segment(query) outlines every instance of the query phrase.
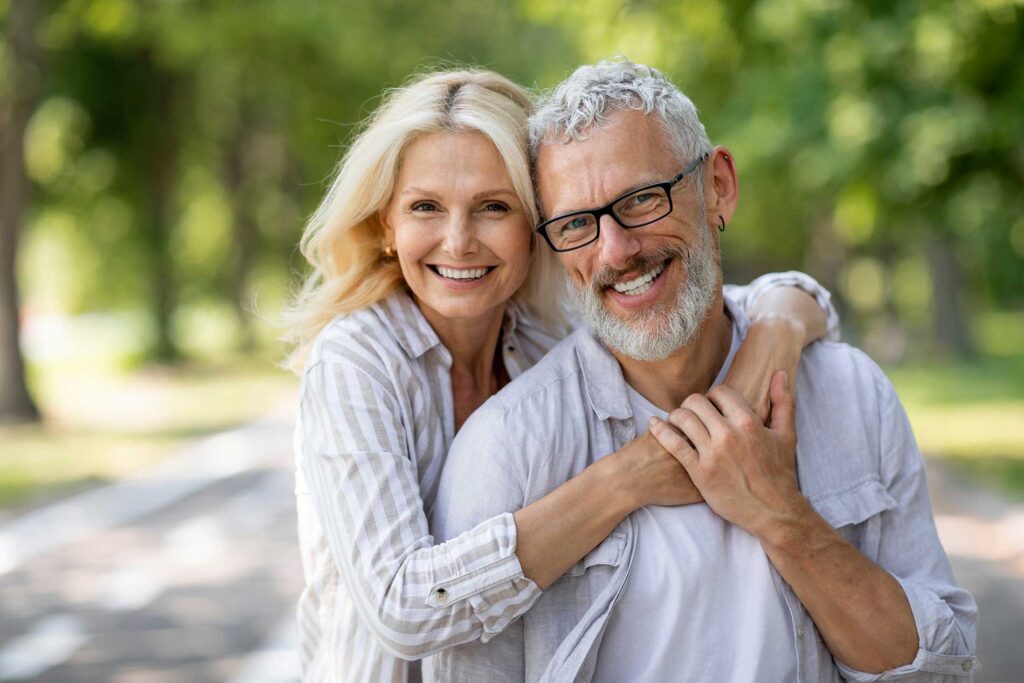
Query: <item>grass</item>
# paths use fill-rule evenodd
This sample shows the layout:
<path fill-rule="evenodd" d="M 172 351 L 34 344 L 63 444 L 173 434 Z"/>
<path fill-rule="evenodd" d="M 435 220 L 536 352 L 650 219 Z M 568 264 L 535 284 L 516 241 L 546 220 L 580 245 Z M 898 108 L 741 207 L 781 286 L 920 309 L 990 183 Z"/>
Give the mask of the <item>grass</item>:
<path fill-rule="evenodd" d="M 252 420 L 294 395 L 298 386 L 293 378 L 267 364 L 266 363 L 198 364 L 121 372 L 77 366 L 49 367 L 34 373 L 34 392 L 47 418 L 43 425 L 0 426 L 0 507 L 10 509 L 43 501 L 83 488 L 120 478 L 173 453 L 192 439 Z"/>
<path fill-rule="evenodd" d="M 1015 495 L 1024 496 L 1024 356 L 983 359 L 959 363 L 916 364 L 886 368 L 904 403 L 922 451 L 930 456 L 943 459 L 956 471 Z"/>

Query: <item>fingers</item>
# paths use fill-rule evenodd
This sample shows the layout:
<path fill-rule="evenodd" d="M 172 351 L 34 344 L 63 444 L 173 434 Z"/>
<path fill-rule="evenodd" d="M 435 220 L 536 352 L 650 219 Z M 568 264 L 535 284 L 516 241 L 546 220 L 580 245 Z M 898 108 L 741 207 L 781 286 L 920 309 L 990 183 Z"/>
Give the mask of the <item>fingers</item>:
<path fill-rule="evenodd" d="M 692 427 L 698 430 L 696 435 L 700 437 L 703 433 L 707 433 L 713 438 L 719 436 L 728 425 L 716 406 L 702 394 L 691 394 L 683 402 L 679 410 L 690 411 L 698 418 L 700 425 Z M 684 433 L 691 438 L 699 449 L 703 444 L 693 439 L 691 434 L 684 429 Z M 685 412 L 679 415 L 685 419 Z M 672 421 L 670 413 L 669 419 Z M 682 428 L 682 424 L 677 426 Z"/>
<path fill-rule="evenodd" d="M 770 429 L 785 443 L 794 447 L 797 441 L 795 427 L 795 416 L 796 408 L 795 399 L 789 388 L 787 372 L 781 371 L 776 373 L 773 377 L 770 389 L 771 406 Z"/>
<path fill-rule="evenodd" d="M 715 418 L 723 420 L 716 410 L 703 396 L 695 395 L 686 399 L 681 407 L 671 411 L 665 419 L 690 441 L 694 448 L 701 450 L 708 447 L 712 442 L 715 432 L 712 427 Z"/>
<path fill-rule="evenodd" d="M 687 470 L 697 465 L 698 459 L 697 453 L 690 441 L 671 424 L 653 415 L 649 420 L 648 427 L 650 433 L 666 451 L 672 455 Z M 693 417 L 694 421 L 700 421 Z"/>
<path fill-rule="evenodd" d="M 762 424 L 763 420 L 759 418 L 745 398 L 738 392 L 730 387 L 723 385 L 717 385 L 709 391 L 707 397 L 724 417 L 731 423 L 737 427 L 750 428 Z"/>

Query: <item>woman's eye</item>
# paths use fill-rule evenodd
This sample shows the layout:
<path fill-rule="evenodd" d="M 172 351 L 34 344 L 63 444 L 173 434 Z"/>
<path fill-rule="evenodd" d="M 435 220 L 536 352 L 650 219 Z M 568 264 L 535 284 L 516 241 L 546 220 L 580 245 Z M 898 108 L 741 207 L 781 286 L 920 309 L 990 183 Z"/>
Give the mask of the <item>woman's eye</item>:
<path fill-rule="evenodd" d="M 484 206 L 484 210 L 488 212 L 500 212 L 504 213 L 508 211 L 508 206 L 500 202 L 489 202 Z"/>
<path fill-rule="evenodd" d="M 436 211 L 437 207 L 432 202 L 421 201 L 423 202 L 418 202 L 412 205 L 411 209 L 415 212 L 429 212 Z"/>

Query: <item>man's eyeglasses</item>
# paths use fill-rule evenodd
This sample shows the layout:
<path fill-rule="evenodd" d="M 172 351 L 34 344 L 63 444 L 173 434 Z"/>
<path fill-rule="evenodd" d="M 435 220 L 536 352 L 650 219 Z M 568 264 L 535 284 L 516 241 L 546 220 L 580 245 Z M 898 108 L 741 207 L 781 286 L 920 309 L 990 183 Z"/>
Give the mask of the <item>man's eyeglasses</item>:
<path fill-rule="evenodd" d="M 626 229 L 639 228 L 653 223 L 669 215 L 673 209 L 671 190 L 710 156 L 706 151 L 672 179 L 633 190 L 615 199 L 604 207 L 565 214 L 543 222 L 536 229 L 555 252 L 571 251 L 593 243 L 599 238 L 599 224 L 602 216 L 609 215 L 621 226 Z"/>

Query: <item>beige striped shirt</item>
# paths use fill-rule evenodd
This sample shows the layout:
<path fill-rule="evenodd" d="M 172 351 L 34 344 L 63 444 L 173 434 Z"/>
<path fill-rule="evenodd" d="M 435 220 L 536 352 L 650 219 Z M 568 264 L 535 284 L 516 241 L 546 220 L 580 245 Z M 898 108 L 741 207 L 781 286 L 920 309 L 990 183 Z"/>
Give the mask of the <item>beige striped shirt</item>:
<path fill-rule="evenodd" d="M 302 375 L 299 422 L 296 431 L 298 533 L 306 585 L 297 606 L 303 681 L 392 682 L 419 680 L 418 659 L 457 644 L 491 638 L 528 610 L 541 595 L 537 586 L 524 576 L 515 553 L 516 530 L 511 513 L 496 516 L 443 544 L 435 545 L 426 520 L 435 502 L 439 476 L 455 434 L 449 353 L 407 293 L 398 291 L 375 305 L 333 321 L 320 333 Z M 523 304 L 509 303 L 502 335 L 502 357 L 512 379 L 534 364 L 568 332 L 541 324 Z M 730 295 L 745 306 L 769 286 L 797 284 L 816 297 L 829 314 L 829 327 L 834 336 L 838 322 L 826 291 L 802 273 L 764 275 L 747 288 L 729 288 Z"/>

